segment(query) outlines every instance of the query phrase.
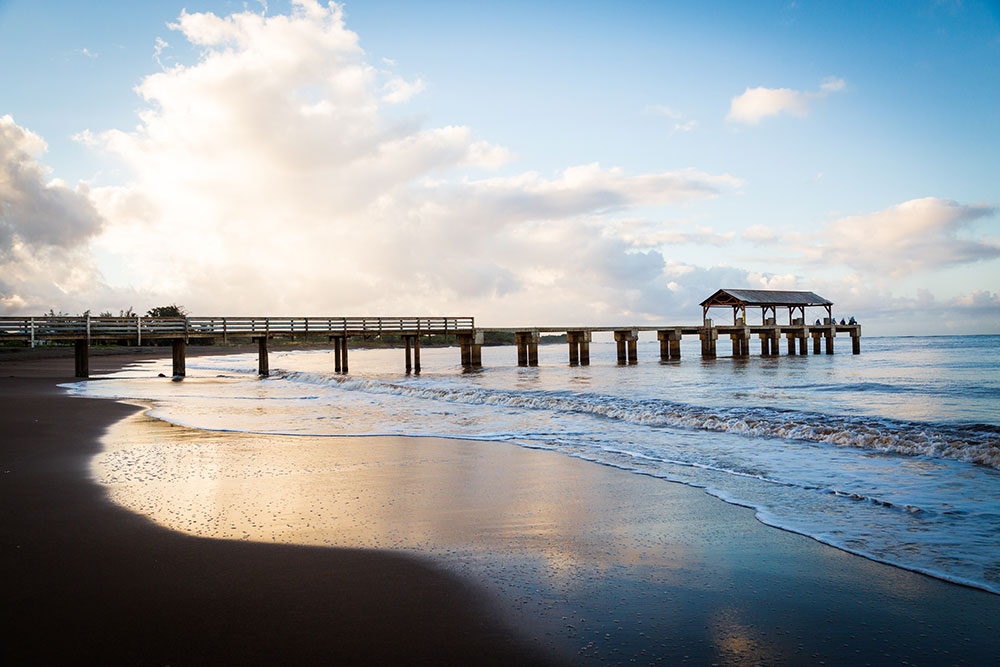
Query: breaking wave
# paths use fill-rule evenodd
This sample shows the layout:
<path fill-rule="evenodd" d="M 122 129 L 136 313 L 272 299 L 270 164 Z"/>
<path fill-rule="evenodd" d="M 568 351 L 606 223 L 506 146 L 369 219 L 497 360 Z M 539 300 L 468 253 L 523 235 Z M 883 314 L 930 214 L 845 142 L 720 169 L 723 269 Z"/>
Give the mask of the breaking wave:
<path fill-rule="evenodd" d="M 1000 469 L 1000 427 L 986 424 L 940 424 L 903 421 L 863 416 L 849 416 L 759 407 L 702 407 L 659 399 L 631 399 L 613 395 L 536 390 L 532 391 L 501 390 L 464 386 L 398 383 L 369 378 L 348 377 L 291 371 L 279 373 L 286 380 L 305 384 L 336 387 L 342 390 L 425 399 L 453 403 L 548 411 L 591 416 L 650 427 L 670 427 L 737 434 L 746 436 L 789 439 L 878 452 L 947 458 Z"/>

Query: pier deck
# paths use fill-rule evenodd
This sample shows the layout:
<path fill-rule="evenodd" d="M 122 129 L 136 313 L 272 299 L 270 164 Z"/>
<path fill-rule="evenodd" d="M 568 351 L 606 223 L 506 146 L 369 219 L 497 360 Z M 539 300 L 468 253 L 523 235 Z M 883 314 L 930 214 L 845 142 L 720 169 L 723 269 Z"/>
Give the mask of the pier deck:
<path fill-rule="evenodd" d="M 637 343 L 640 332 L 656 332 L 662 361 L 680 360 L 680 340 L 685 336 L 697 336 L 701 342 L 701 357 L 715 358 L 719 334 L 730 337 L 733 356 L 750 356 L 750 340 L 758 337 L 761 356 L 779 355 L 781 337 L 787 340 L 787 354 L 809 354 L 808 340 L 812 340 L 812 354 L 834 354 L 834 340 L 839 332 L 850 335 L 853 354 L 860 354 L 861 325 L 838 324 L 829 318 L 822 324 L 715 325 L 709 320 L 700 325 L 476 327 L 473 317 L 189 317 L 176 318 L 120 317 L 0 317 L 0 342 L 21 341 L 33 346 L 44 341 L 74 341 L 77 377 L 89 377 L 88 349 L 92 342 L 109 341 L 140 344 L 149 340 L 172 341 L 174 377 L 185 375 L 185 344 L 191 339 L 251 338 L 258 343 L 260 375 L 268 375 L 267 339 L 278 337 L 312 338 L 325 337 L 334 345 L 334 372 L 348 372 L 348 340 L 352 337 L 401 336 L 405 349 L 405 371 L 420 372 L 420 338 L 429 335 L 454 335 L 461 350 L 461 364 L 467 368 L 481 367 L 481 350 L 485 333 L 514 333 L 519 366 L 537 366 L 537 348 L 542 334 L 566 334 L 570 365 L 589 365 L 589 348 L 594 332 L 614 333 L 618 364 L 637 364 Z"/>

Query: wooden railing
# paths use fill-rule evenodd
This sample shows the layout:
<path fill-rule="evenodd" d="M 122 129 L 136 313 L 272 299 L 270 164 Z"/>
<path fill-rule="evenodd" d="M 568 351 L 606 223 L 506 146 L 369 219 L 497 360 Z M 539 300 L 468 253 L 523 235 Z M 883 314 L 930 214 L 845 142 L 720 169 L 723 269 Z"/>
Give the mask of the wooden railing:
<path fill-rule="evenodd" d="M 0 340 L 113 339 L 135 338 L 140 344 L 143 339 L 205 337 L 254 337 L 280 335 L 414 335 L 429 335 L 471 332 L 474 328 L 474 318 L 470 317 L 192 317 L 175 318 L 125 317 L 0 317 Z"/>

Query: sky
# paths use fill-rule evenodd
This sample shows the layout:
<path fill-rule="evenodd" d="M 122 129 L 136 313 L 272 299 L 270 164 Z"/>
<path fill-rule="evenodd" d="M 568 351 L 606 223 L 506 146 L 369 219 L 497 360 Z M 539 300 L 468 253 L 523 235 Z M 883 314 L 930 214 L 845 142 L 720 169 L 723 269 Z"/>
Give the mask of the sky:
<path fill-rule="evenodd" d="M 424 2 L 61 2 L 0 0 L 0 277 L 0 316 L 138 310 L 176 302 L 197 315 L 396 316 L 475 316 L 478 326 L 645 325 L 698 323 L 702 300 L 721 287 L 812 290 L 835 302 L 834 315 L 859 319 L 866 335 L 1000 333 L 1000 12 L 997 2 Z"/>

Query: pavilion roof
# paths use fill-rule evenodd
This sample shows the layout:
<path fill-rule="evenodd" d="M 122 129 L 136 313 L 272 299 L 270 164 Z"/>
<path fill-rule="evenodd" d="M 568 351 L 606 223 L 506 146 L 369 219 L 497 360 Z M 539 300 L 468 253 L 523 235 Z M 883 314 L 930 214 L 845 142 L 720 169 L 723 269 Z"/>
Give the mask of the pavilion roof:
<path fill-rule="evenodd" d="M 700 304 L 704 307 L 724 306 L 830 306 L 833 302 L 812 292 L 805 291 L 736 289 L 722 288 Z"/>

